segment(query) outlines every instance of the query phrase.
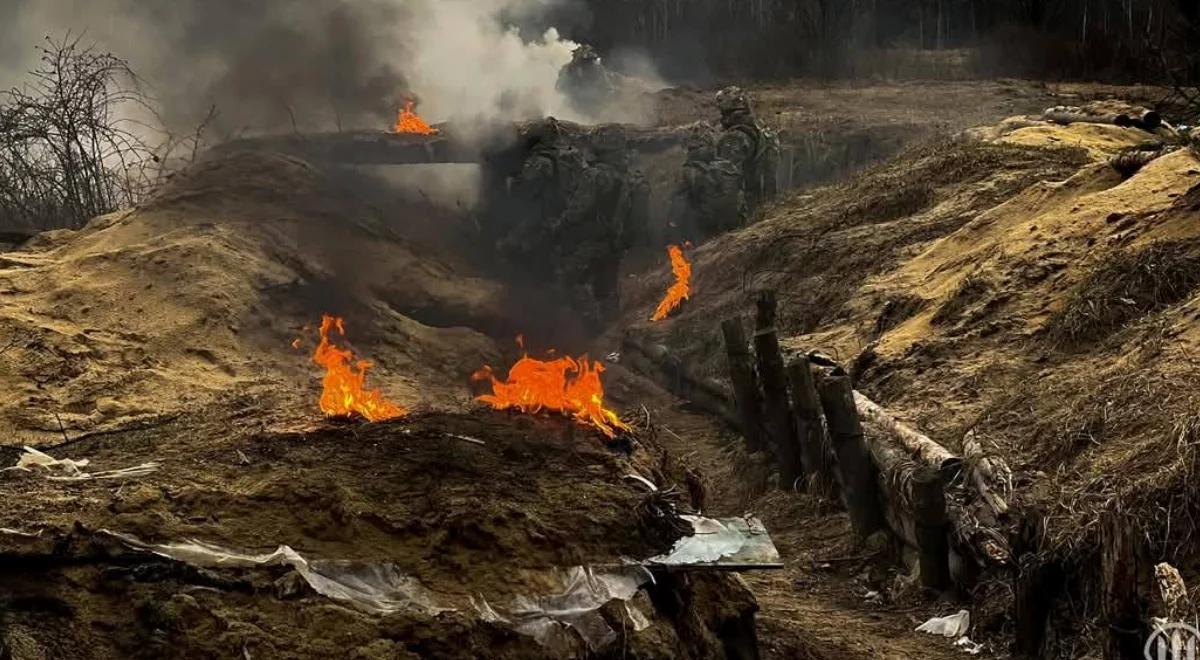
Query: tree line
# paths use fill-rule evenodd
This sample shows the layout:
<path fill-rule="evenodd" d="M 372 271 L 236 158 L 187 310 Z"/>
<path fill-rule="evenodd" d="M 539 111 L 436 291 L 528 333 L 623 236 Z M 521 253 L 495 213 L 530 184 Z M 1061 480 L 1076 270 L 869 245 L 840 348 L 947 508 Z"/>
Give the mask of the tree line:
<path fill-rule="evenodd" d="M 841 77 L 855 74 L 855 58 L 865 51 L 902 48 L 929 50 L 974 49 L 973 65 L 980 75 L 1036 76 L 1045 78 L 1165 82 L 1175 79 L 1195 84 L 1200 57 L 1200 0 L 585 0 L 592 8 L 593 22 L 586 32 L 603 47 L 632 42 L 670 63 L 673 53 L 692 63 L 700 53 L 704 66 L 712 75 Z"/>

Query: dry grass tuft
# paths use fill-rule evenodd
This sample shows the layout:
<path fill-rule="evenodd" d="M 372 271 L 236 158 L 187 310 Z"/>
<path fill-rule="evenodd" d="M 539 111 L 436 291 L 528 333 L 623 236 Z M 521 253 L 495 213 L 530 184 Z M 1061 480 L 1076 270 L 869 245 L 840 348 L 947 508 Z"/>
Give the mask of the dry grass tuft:
<path fill-rule="evenodd" d="M 1062 342 L 1076 345 L 1089 344 L 1107 337 L 1131 321 L 1184 300 L 1200 285 L 1200 248 L 1195 241 L 1168 241 L 1158 243 L 1137 252 L 1119 255 L 1099 267 L 1074 292 L 1063 309 L 1050 320 L 1049 329 L 1052 336 Z"/>
<path fill-rule="evenodd" d="M 847 218 L 869 218 L 872 223 L 888 222 L 919 213 L 933 204 L 935 197 L 934 189 L 924 182 L 898 180 L 896 186 L 883 189 L 860 200 L 847 207 L 842 214 Z"/>
<path fill-rule="evenodd" d="M 960 317 L 963 311 L 979 301 L 987 294 L 991 287 L 990 283 L 976 271 L 967 275 L 955 290 L 938 309 L 930 321 L 935 325 L 945 325 L 956 322 Z"/>

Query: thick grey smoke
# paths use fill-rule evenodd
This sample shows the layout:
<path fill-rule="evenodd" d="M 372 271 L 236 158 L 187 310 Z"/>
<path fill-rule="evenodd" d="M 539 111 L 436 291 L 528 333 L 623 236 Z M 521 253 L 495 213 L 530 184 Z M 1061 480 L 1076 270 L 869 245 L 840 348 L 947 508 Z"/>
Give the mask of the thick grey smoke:
<path fill-rule="evenodd" d="M 420 100 L 420 113 L 433 121 L 455 118 L 513 119 L 547 114 L 576 119 L 607 119 L 575 116 L 554 88 L 559 68 L 569 60 L 573 45 L 552 29 L 530 36 L 513 27 L 572 10 L 573 0 L 179 0 L 152 2 L 143 0 L 5 0 L 0 15 L 0 86 L 16 86 L 37 60 L 36 44 L 45 36 L 60 37 L 68 31 L 84 35 L 82 40 L 126 59 L 145 80 L 172 131 L 190 131 L 215 105 L 219 114 L 214 128 L 222 135 L 263 131 L 387 127 L 403 99 L 411 95 Z"/>

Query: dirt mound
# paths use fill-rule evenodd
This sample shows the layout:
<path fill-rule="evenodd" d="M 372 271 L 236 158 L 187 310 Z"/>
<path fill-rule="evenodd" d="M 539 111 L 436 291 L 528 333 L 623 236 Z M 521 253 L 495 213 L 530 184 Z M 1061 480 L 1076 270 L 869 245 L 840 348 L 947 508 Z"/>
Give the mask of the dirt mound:
<path fill-rule="evenodd" d="M 847 183 L 782 201 L 758 224 L 694 251 L 694 294 L 678 317 L 663 324 L 641 323 L 633 332 L 670 346 L 699 370 L 723 377 L 718 320 L 750 311 L 751 289 L 772 287 L 780 292 L 788 347 L 825 350 L 849 364 L 870 345 L 873 356 L 859 375 L 859 388 L 942 443 L 956 449 L 970 429 L 1015 468 L 1018 507 L 1045 517 L 1048 555 L 1066 561 L 1073 597 L 1083 602 L 1083 611 L 1063 612 L 1054 624 L 1069 632 L 1069 622 L 1094 615 L 1100 518 L 1118 511 L 1140 528 L 1153 561 L 1172 561 L 1189 572 L 1200 564 L 1191 542 L 1200 505 L 1194 486 L 1197 399 L 1200 298 L 1195 262 L 1200 239 L 1195 190 L 1200 183 L 1200 160 L 1189 150 L 1169 147 L 1127 178 L 1107 164 L 1110 157 L 1147 139 L 1143 131 L 1090 124 L 1052 125 L 1034 118 L 1021 118 L 940 148 L 910 152 Z M 655 273 L 631 288 L 640 306 L 665 289 L 666 275 Z"/>
<path fill-rule="evenodd" d="M 298 392 L 308 399 L 317 375 L 306 359 L 313 342 L 310 330 L 324 312 L 345 316 L 349 340 L 376 363 L 371 380 L 408 406 L 451 405 L 464 396 L 466 376 L 497 353 L 483 331 L 505 326 L 504 287 L 483 277 L 469 261 L 469 251 L 421 242 L 422 227 L 433 223 L 452 228 L 458 219 L 425 203 L 381 198 L 368 180 L 326 171 L 291 157 L 252 151 L 219 151 L 179 175 L 153 199 L 138 209 L 97 219 L 80 231 L 45 234 L 28 248 L 0 256 L 0 336 L 5 337 L 0 372 L 11 385 L 0 397 L 0 424 L 27 442 L 102 430 L 199 407 L 214 397 L 251 392 Z M 301 351 L 289 346 L 297 336 L 305 339 Z"/>
<path fill-rule="evenodd" d="M 972 142 L 940 144 L 918 148 L 843 183 L 792 196 L 767 209 L 764 221 L 705 244 L 692 253 L 694 295 L 673 321 L 654 325 L 645 320 L 670 281 L 668 272 L 645 277 L 625 293 L 633 312 L 624 325 L 634 333 L 670 342 L 701 374 L 723 375 L 719 330 L 714 322 L 748 309 L 748 291 L 762 287 L 777 288 L 782 299 L 780 325 L 790 334 L 811 332 L 845 317 L 844 305 L 853 304 L 858 285 L 902 262 L 933 239 L 950 234 L 1017 192 L 1045 179 L 1067 176 L 1088 161 L 1080 151 Z M 871 318 L 864 329 L 873 328 L 877 319 Z M 873 297 L 881 303 L 891 292 Z"/>
<path fill-rule="evenodd" d="M 118 489 L 107 481 L 57 482 L 38 474 L 5 475 L 0 484 L 7 506 L 0 517 L 0 556 L 4 556 L 4 598 L 0 602 L 0 636 L 12 646 L 14 637 L 55 657 L 307 657 L 565 657 L 476 609 L 485 602 L 503 614 L 518 597 L 549 595 L 562 588 L 555 570 L 584 565 L 615 570 L 627 559 L 644 559 L 667 550 L 679 534 L 658 527 L 646 508 L 654 501 L 640 485 L 623 478 L 632 472 L 667 485 L 671 478 L 660 471 L 662 452 L 640 445 L 605 445 L 602 436 L 557 419 L 480 414 L 422 414 L 397 423 L 263 430 L 241 418 L 191 417 L 154 430 L 84 440 L 50 450 L 58 456 L 88 456 L 96 468 L 157 460 L 162 469 Z M 393 566 L 419 586 L 425 602 L 377 617 L 317 594 L 284 567 L 205 569 L 133 551 L 98 532 L 104 528 L 153 544 L 196 540 L 226 548 L 265 554 L 285 543 L 310 561 L 353 561 L 355 566 Z M 695 586 L 713 598 L 660 614 L 644 592 L 630 604 L 649 618 L 647 629 L 633 635 L 621 609 L 601 612 L 622 640 L 596 657 L 661 657 L 689 647 L 710 658 L 720 623 L 694 625 L 732 609 L 739 616 L 753 601 L 729 579 L 696 577 Z M 692 586 L 679 586 L 650 593 L 655 598 L 688 597 Z M 36 541 L 13 535 L 13 529 L 39 533 Z"/>

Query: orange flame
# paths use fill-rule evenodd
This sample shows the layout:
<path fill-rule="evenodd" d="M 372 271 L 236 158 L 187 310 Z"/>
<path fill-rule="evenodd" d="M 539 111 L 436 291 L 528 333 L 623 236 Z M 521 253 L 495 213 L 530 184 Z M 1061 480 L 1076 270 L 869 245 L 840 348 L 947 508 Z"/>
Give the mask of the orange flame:
<path fill-rule="evenodd" d="M 330 417 L 346 417 L 358 415 L 372 422 L 383 421 L 400 417 L 408 413 L 405 409 L 385 399 L 378 389 L 364 390 L 364 384 L 367 370 L 373 365 L 368 359 L 355 362 L 352 350 L 339 348 L 329 340 L 330 331 L 336 329 L 338 334 L 344 336 L 344 319 L 323 314 L 320 330 L 320 342 L 312 358 L 315 363 L 324 367 L 326 372 L 323 379 L 323 389 L 319 404 L 323 413 Z"/>
<path fill-rule="evenodd" d="M 397 118 L 394 128 L 394 132 L 400 134 L 438 135 L 439 131 L 432 127 L 414 112 L 415 102 L 411 100 L 406 100 L 403 108 L 398 113 Z"/>
<path fill-rule="evenodd" d="M 654 323 L 665 319 L 681 305 L 683 301 L 689 299 L 690 293 L 691 265 L 684 256 L 682 248 L 675 245 L 669 245 L 668 250 L 672 271 L 675 277 L 675 281 L 669 288 L 664 297 L 657 307 L 651 319 Z"/>
<path fill-rule="evenodd" d="M 616 413 L 604 407 L 604 392 L 600 375 L 605 370 L 601 363 L 589 361 L 586 356 L 578 358 L 564 357 L 548 361 L 538 360 L 525 355 L 510 368 L 506 381 L 497 380 L 490 366 L 484 366 L 471 377 L 474 381 L 491 381 L 493 394 L 476 397 L 498 410 L 515 409 L 528 414 L 536 414 L 544 410 L 553 411 L 572 416 L 579 421 L 593 425 L 610 438 L 614 437 L 617 430 L 629 431 L 630 427 L 620 421 Z"/>

